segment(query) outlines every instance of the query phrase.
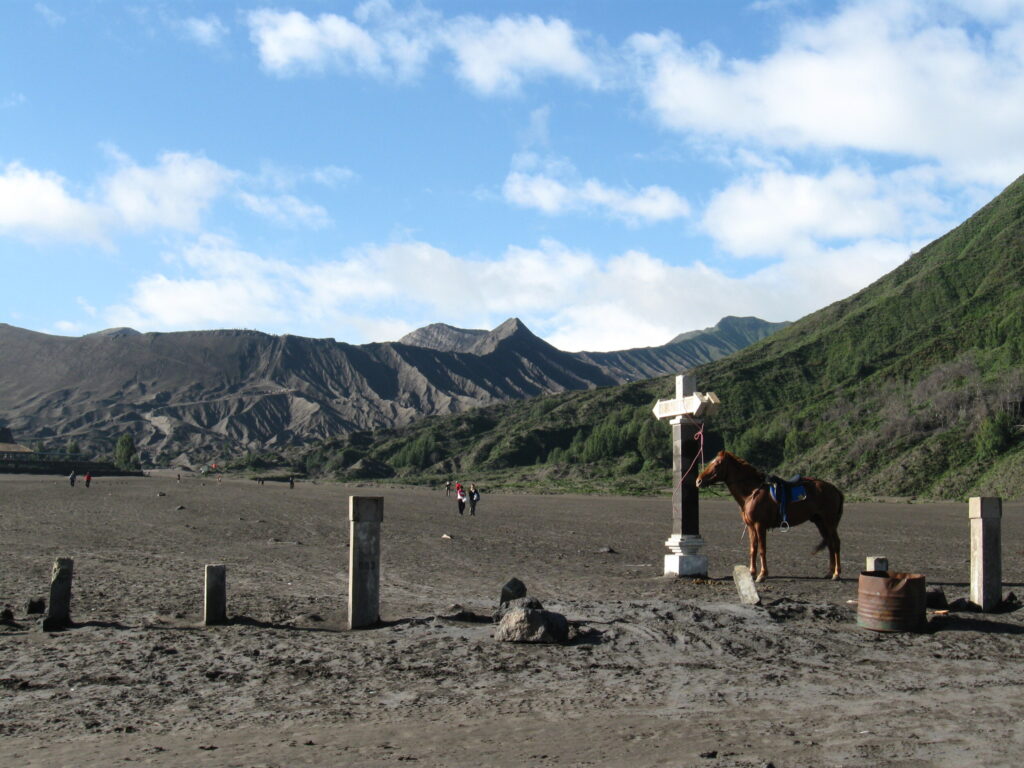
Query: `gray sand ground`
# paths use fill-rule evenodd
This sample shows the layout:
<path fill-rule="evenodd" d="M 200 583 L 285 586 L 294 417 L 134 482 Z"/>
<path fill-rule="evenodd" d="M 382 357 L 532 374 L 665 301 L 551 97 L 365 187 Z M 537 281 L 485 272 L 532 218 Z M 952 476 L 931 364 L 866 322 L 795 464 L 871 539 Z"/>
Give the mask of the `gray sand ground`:
<path fill-rule="evenodd" d="M 887 555 L 893 568 L 923 573 L 952 599 L 968 593 L 968 526 L 966 504 L 848 504 L 842 523 L 844 580 L 825 581 L 826 555 L 810 553 L 818 534 L 809 525 L 769 535 L 770 581 L 763 590 L 766 607 L 740 607 L 731 578 L 732 565 L 745 561 L 745 538 L 732 500 L 704 499 L 701 516 L 712 578 L 697 582 L 662 577 L 663 544 L 670 530 L 669 500 L 485 494 L 476 518 L 459 518 L 444 491 L 271 484 L 187 477 L 99 478 L 89 490 L 53 477 L 0 476 L 0 602 L 14 607 L 16 625 L 0 628 L 0 763 L 12 766 L 98 765 L 295 766 L 319 765 L 582 766 L 966 766 L 1017 765 L 1024 745 L 1024 612 L 932 616 L 925 634 L 881 634 L 855 627 L 856 578 L 866 555 Z M 381 629 L 344 631 L 347 586 L 347 496 L 384 495 Z M 516 575 L 533 595 L 578 624 L 576 641 L 564 646 L 496 644 L 491 623 L 442 619 L 453 602 L 480 616 L 493 611 L 502 583 Z M 27 598 L 46 595 L 52 559 L 74 557 L 73 629 L 42 634 L 24 610 Z M 199 627 L 204 564 L 223 562 L 228 568 L 229 627 Z M 1003 521 L 1005 590 L 1022 594 L 1022 505 L 1006 504 Z"/>

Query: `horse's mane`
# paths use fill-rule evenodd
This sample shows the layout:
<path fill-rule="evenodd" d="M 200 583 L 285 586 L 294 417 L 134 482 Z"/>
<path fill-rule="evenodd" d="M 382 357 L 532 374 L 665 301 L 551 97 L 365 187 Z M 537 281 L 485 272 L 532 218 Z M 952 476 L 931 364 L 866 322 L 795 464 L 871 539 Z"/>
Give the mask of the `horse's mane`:
<path fill-rule="evenodd" d="M 767 474 L 740 457 L 728 451 L 723 450 L 722 453 L 734 461 L 742 467 L 754 472 L 763 482 Z"/>

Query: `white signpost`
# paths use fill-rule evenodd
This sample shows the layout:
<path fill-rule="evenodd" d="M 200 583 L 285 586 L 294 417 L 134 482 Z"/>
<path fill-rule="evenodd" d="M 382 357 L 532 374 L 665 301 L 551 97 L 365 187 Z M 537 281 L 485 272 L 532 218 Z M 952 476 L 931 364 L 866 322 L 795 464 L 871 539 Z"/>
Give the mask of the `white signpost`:
<path fill-rule="evenodd" d="M 696 465 L 699 447 L 695 438 L 700 426 L 697 419 L 704 419 L 713 414 L 721 402 L 713 392 L 699 393 L 695 391 L 694 376 L 684 374 L 676 377 L 676 395 L 674 399 L 658 401 L 652 411 L 657 419 L 669 419 L 673 437 L 673 524 L 672 535 L 665 543 L 671 553 L 665 555 L 664 573 L 681 576 L 707 576 L 707 556 L 699 553 L 704 543 L 699 530 L 699 500 L 696 479 L 699 469 Z"/>

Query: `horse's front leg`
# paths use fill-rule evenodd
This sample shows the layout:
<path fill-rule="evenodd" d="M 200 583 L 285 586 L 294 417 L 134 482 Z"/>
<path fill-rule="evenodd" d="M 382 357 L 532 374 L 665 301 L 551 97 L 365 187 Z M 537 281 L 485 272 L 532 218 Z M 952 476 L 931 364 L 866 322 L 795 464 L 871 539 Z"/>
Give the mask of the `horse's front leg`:
<path fill-rule="evenodd" d="M 758 541 L 754 526 L 749 524 L 746 526 L 748 537 L 748 546 L 749 564 L 748 569 L 752 578 L 756 573 L 756 561 L 758 549 Z"/>
<path fill-rule="evenodd" d="M 766 534 L 767 530 L 765 525 L 761 523 L 755 523 L 754 527 L 756 534 L 760 560 L 760 571 L 756 579 L 757 582 L 764 582 L 767 577 L 766 544 Z"/>

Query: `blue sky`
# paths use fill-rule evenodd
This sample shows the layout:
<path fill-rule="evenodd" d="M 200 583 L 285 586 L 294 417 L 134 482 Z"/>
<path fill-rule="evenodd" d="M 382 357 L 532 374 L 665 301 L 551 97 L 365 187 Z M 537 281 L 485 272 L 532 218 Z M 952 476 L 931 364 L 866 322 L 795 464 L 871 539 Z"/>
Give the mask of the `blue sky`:
<path fill-rule="evenodd" d="M 146 332 L 241 327 L 359 343 L 392 340 L 431 321 L 487 329 L 514 315 L 560 349 L 604 350 L 654 345 L 732 314 L 790 321 L 857 291 L 957 224 L 1024 171 L 1024 2 L 1016 0 L 813 2 L 618 2 L 610 0 L 481 3 L 455 2 L 136 3 L 11 0 L 0 5 L 0 261 L 4 274 L 0 321 L 49 333 L 78 335 L 125 324 Z"/>

